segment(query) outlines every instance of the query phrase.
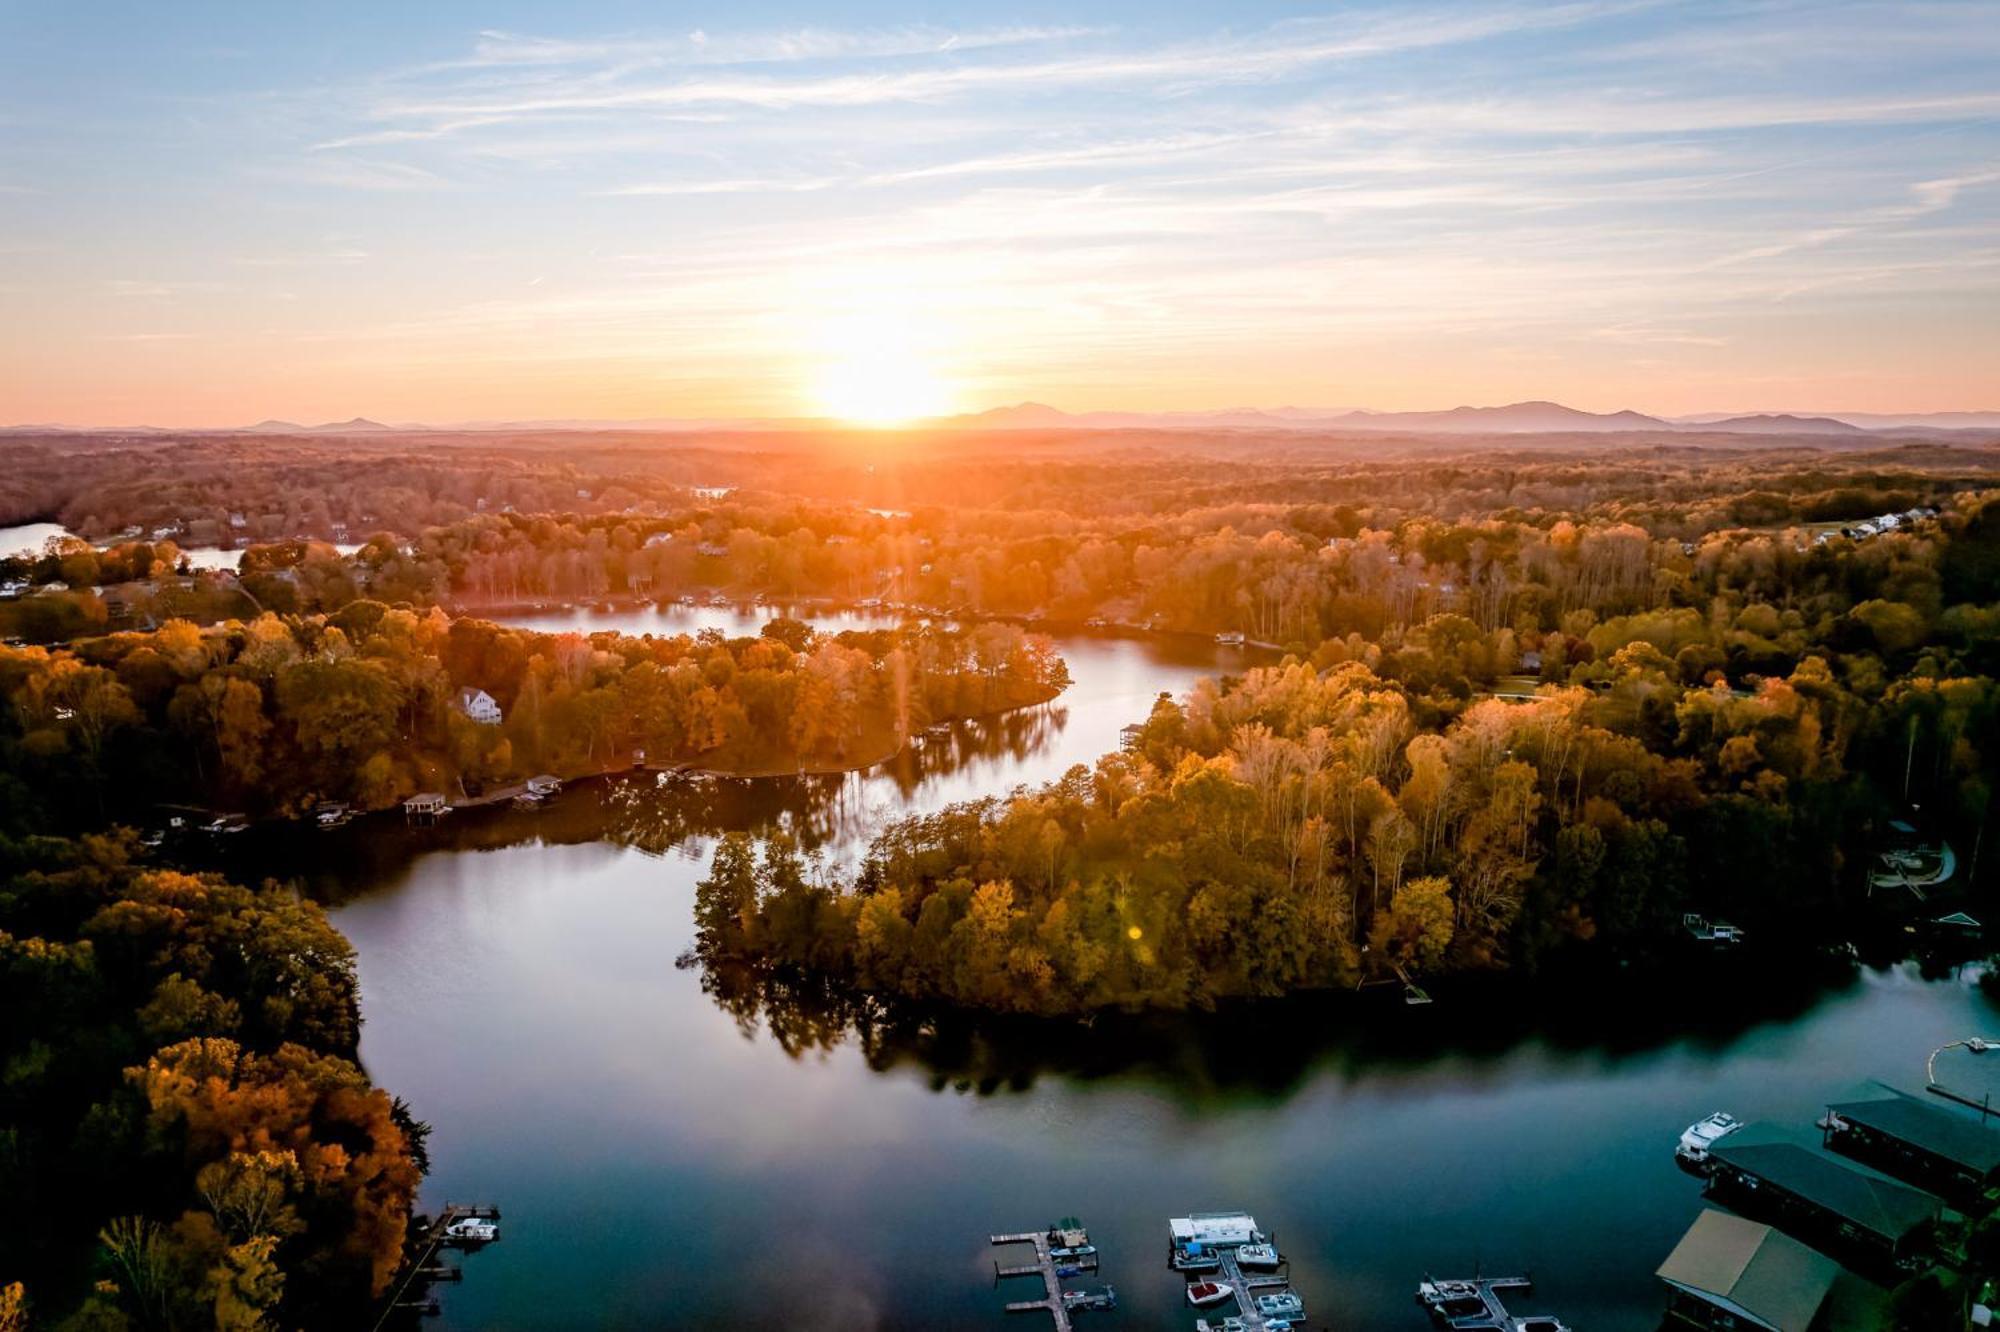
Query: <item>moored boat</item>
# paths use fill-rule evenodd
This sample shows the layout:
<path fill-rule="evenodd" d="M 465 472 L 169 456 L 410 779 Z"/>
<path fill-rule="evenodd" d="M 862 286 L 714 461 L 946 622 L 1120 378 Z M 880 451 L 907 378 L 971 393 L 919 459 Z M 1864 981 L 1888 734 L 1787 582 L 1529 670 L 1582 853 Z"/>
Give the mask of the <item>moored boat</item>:
<path fill-rule="evenodd" d="M 1698 1167 L 1706 1165 L 1714 1143 L 1743 1127 L 1742 1121 L 1725 1112 L 1718 1111 L 1690 1126 L 1682 1133 L 1676 1148 L 1676 1157 L 1683 1162 Z"/>
<path fill-rule="evenodd" d="M 1257 1296 L 1254 1302 L 1259 1314 L 1267 1318 L 1279 1318 L 1288 1319 L 1302 1317 L 1304 1312 L 1302 1298 L 1291 1290 Z"/>
<path fill-rule="evenodd" d="M 488 1243 L 498 1239 L 498 1226 L 494 1221 L 469 1217 L 451 1223 L 444 1229 L 444 1238 L 448 1241 L 461 1244 Z"/>
<path fill-rule="evenodd" d="M 1189 1304 L 1199 1309 L 1219 1304 L 1232 1298 L 1233 1290 L 1229 1285 L 1209 1280 L 1192 1282 L 1187 1288 L 1186 1295 Z"/>
<path fill-rule="evenodd" d="M 1280 1256 L 1274 1244 L 1266 1242 L 1242 1245 L 1237 1251 L 1237 1259 L 1239 1266 L 1248 1269 L 1268 1270 L 1276 1268 L 1280 1261 Z"/>

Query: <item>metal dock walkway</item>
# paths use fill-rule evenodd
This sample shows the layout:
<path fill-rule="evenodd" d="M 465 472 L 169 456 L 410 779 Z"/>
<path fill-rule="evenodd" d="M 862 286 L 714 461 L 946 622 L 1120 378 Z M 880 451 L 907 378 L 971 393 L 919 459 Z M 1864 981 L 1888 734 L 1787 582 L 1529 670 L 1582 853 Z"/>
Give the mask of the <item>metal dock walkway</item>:
<path fill-rule="evenodd" d="M 455 1204 L 446 1202 L 437 1217 L 416 1242 L 407 1265 L 373 1326 L 377 1332 L 399 1311 L 433 1316 L 440 1311 L 437 1299 L 413 1297 L 409 1294 L 414 1284 L 418 1289 L 439 1281 L 458 1281 L 463 1279 L 462 1269 L 436 1262 L 437 1252 L 447 1241 L 446 1231 L 455 1222 L 470 1219 L 500 1220 L 501 1213 L 497 1206 L 488 1204 Z"/>
<path fill-rule="evenodd" d="M 1256 1308 L 1255 1299 L 1259 1291 L 1273 1292 L 1290 1288 L 1290 1277 L 1281 1272 L 1251 1273 L 1241 1267 L 1236 1246 L 1215 1248 L 1218 1267 L 1214 1280 L 1231 1287 L 1239 1311 L 1237 1315 L 1247 1332 L 1264 1332 L 1271 1322 Z"/>
<path fill-rule="evenodd" d="M 1514 1327 L 1514 1318 L 1499 1296 L 1502 1291 L 1528 1291 L 1532 1289 L 1532 1279 L 1525 1277 L 1498 1278 L 1477 1278 L 1428 1282 L 1447 1297 L 1444 1304 L 1433 1306 L 1433 1310 L 1445 1327 L 1463 1332 L 1507 1332 Z M 1480 1306 L 1477 1310 L 1455 1315 L 1448 1312 L 1452 1308 L 1474 1303 Z"/>
<path fill-rule="evenodd" d="M 1063 1268 L 1077 1272 L 1097 1270 L 1097 1254 L 1056 1256 L 1052 1251 L 1049 1231 L 993 1234 L 989 1239 L 994 1246 L 1033 1245 L 1035 1252 L 1034 1263 L 1003 1267 L 995 1263 L 995 1281 L 1015 1277 L 1039 1276 L 1043 1280 L 1044 1294 L 1042 1299 L 1013 1301 L 1004 1305 L 1007 1313 L 1029 1313 L 1045 1311 L 1052 1317 L 1057 1332 L 1072 1332 L 1074 1312 L 1089 1309 L 1116 1308 L 1115 1296 L 1108 1286 L 1100 1293 L 1065 1291 L 1061 1284 Z"/>

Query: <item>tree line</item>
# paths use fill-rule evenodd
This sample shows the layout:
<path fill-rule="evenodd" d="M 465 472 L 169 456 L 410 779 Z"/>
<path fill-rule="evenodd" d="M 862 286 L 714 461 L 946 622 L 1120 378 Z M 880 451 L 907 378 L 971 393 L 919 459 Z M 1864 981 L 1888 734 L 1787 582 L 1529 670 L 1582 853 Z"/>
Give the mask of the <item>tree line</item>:
<path fill-rule="evenodd" d="M 909 735 L 932 723 L 1046 701 L 1068 685 L 1066 670 L 1047 639 L 1005 624 L 822 635 L 798 621 L 772 620 L 758 637 L 544 634 L 362 600 L 329 615 L 266 615 L 207 628 L 176 620 L 154 631 L 111 634 L 64 647 L 0 647 L 0 694 L 8 703 L 0 745 L 6 768 L 29 781 L 52 826 L 100 824 L 110 818 L 154 821 L 161 798 L 254 814 L 298 814 L 327 799 L 380 809 L 421 790 L 465 795 L 541 772 L 572 776 L 627 764 L 642 750 L 650 763 L 683 762 L 732 772 L 784 772 L 852 766 L 892 754 Z M 481 691 L 501 712 L 480 720 L 470 691 Z"/>

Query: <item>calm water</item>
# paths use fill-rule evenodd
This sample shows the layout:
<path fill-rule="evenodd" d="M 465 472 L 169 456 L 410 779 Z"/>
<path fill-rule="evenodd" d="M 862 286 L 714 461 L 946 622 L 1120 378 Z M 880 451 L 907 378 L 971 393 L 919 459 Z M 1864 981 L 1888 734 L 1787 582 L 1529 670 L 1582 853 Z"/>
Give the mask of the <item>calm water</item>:
<path fill-rule="evenodd" d="M 65 526 L 53 523 L 38 523 L 0 528 L 0 556 L 39 553 L 49 539 L 74 535 Z M 242 550 L 216 547 L 184 547 L 181 551 L 191 568 L 235 571 L 240 563 Z M 331 543 L 343 554 L 351 554 L 361 549 L 360 543 Z"/>
<path fill-rule="evenodd" d="M 887 817 L 1051 777 L 1108 749 L 1157 693 L 1243 661 L 1205 645 L 1075 637 L 1061 642 L 1077 684 L 1058 704 L 954 733 L 871 773 L 807 781 L 680 785 L 641 778 L 576 788 L 542 815 L 467 811 L 428 831 L 369 821 L 310 843 L 313 877 L 359 952 L 368 1068 L 436 1126 L 426 1201 L 492 1199 L 504 1207 L 503 1242 L 468 1259 L 465 1283 L 440 1288 L 446 1329 L 726 1326 L 831 1329 L 1047 1326 L 1003 1317 L 984 1236 L 1078 1213 L 1088 1222 L 1125 1307 L 1084 1326 L 1192 1327 L 1163 1259 L 1165 1218 L 1190 1210 L 1245 1207 L 1278 1233 L 1310 1312 L 1338 1329 L 1426 1328 L 1410 1291 L 1425 1271 L 1531 1269 L 1543 1303 L 1590 1332 L 1654 1329 L 1661 1305 L 1651 1273 L 1698 1210 L 1697 1187 L 1670 1160 L 1679 1129 L 1715 1108 L 1809 1123 L 1830 1095 L 1869 1075 L 1918 1084 L 1927 1050 L 1998 1024 L 1971 982 L 1870 971 L 1827 990 L 1743 998 L 1691 984 L 1685 993 L 1634 992 L 1609 1005 L 1550 999 L 1501 1004 L 1448 994 L 1427 1010 L 1347 996 L 1185 1020 L 1134 1020 L 1055 1030 L 1001 1024 L 856 1035 L 808 1001 L 761 1006 L 673 963 L 692 941 L 690 904 L 719 828 L 785 825 L 845 856 Z"/>
<path fill-rule="evenodd" d="M 68 530 L 60 524 L 50 523 L 36 523 L 14 526 L 0 526 L 0 557 L 28 554 L 39 554 L 48 540 L 69 535 Z"/>

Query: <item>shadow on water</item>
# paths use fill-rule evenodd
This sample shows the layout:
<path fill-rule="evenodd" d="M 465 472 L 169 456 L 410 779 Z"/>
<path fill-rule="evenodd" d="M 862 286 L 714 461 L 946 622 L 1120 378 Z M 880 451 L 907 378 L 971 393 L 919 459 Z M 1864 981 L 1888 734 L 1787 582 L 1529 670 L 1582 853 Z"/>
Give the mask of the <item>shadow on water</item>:
<path fill-rule="evenodd" d="M 1859 972 L 1850 960 L 1821 957 L 1746 959 L 1674 973 L 1680 985 L 1668 986 L 1666 974 L 1571 977 L 1533 986 L 1503 975 L 1432 986 L 1436 1003 L 1412 1010 L 1393 987 L 1226 1002 L 1207 1012 L 1103 1012 L 1086 1021 L 993 1015 L 883 1001 L 820 978 L 687 958 L 681 964 L 702 968 L 702 990 L 753 1040 L 766 1036 L 795 1058 L 853 1044 L 877 1072 L 913 1071 L 934 1089 L 990 1095 L 1028 1092 L 1045 1076 L 1069 1082 L 1139 1083 L 1191 1107 L 1241 1099 L 1282 1100 L 1322 1075 L 1427 1076 L 1447 1061 L 1457 1077 L 1477 1079 L 1482 1066 L 1500 1066 L 1532 1044 L 1553 1061 L 1584 1063 L 1602 1071 L 1675 1045 L 1711 1053 L 1724 1050 L 1760 1027 L 1789 1024 L 1855 986 Z"/>

